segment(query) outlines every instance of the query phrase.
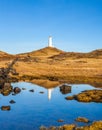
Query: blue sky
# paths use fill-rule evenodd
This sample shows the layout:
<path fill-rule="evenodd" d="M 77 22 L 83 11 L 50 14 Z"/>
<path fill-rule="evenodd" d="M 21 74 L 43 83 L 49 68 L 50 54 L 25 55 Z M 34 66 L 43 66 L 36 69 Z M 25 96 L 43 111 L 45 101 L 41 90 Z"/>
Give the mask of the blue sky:
<path fill-rule="evenodd" d="M 102 0 L 0 0 L 0 50 L 5 51 L 9 53 L 14 54 L 23 52 L 27 52 L 42 48 L 47 46 L 48 41 L 48 37 L 50 34 L 53 38 L 53 40 L 54 46 L 65 51 L 87 52 L 97 49 L 102 48 Z"/>

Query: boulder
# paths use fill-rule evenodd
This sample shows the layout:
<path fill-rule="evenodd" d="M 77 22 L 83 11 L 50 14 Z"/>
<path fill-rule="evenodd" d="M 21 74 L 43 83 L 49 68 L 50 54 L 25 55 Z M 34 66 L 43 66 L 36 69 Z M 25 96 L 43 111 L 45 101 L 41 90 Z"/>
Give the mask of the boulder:
<path fill-rule="evenodd" d="M 9 103 L 13 104 L 16 103 L 14 100 L 11 100 Z"/>
<path fill-rule="evenodd" d="M 33 92 L 35 91 L 32 89 L 28 91 Z"/>
<path fill-rule="evenodd" d="M 8 111 L 12 108 L 9 106 L 3 106 L 2 105 L 1 110 L 6 111 Z"/>
<path fill-rule="evenodd" d="M 2 89 L 0 89 L 1 94 L 5 96 L 9 95 L 12 91 L 12 88 L 11 83 L 4 83 L 4 87 L 3 85 Z"/>
<path fill-rule="evenodd" d="M 17 94 L 21 92 L 21 89 L 19 87 L 15 87 L 14 89 L 14 93 Z"/>
<path fill-rule="evenodd" d="M 87 118 L 83 117 L 79 117 L 75 119 L 75 121 L 80 122 L 88 123 L 89 121 Z"/>
<path fill-rule="evenodd" d="M 64 98 L 67 100 L 73 100 L 74 98 L 74 96 L 69 96 Z"/>

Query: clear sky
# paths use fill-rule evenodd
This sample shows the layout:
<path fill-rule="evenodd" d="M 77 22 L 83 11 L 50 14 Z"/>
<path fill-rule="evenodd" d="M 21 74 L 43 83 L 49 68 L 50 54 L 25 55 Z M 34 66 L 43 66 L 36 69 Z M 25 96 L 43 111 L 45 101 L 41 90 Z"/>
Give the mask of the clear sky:
<path fill-rule="evenodd" d="M 49 35 L 53 36 L 53 40 L 54 46 L 65 51 L 66 51 L 88 52 L 97 49 L 102 48 L 102 0 L 0 0 L 0 50 L 5 51 L 9 53 L 14 54 L 23 52 L 27 52 L 42 48 L 47 46 L 48 41 L 48 37 Z"/>

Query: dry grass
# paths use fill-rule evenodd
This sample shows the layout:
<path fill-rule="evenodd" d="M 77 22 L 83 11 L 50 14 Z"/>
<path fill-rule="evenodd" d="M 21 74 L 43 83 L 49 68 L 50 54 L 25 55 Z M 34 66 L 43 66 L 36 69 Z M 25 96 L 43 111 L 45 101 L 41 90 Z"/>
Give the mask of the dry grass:
<path fill-rule="evenodd" d="M 79 59 L 81 60 L 77 59 L 76 60 L 70 59 L 68 59 L 62 62 L 63 61 L 52 61 L 52 63 L 46 59 L 42 61 L 37 63 L 38 62 L 24 62 L 20 61 L 15 64 L 14 67 L 20 75 L 20 76 L 25 75 L 32 75 L 38 77 L 36 76 L 45 77 L 49 77 L 53 76 L 51 77 L 65 78 L 71 76 L 77 76 L 94 77 L 101 76 L 102 74 L 102 60 L 100 59 Z M 1 61 L 0 63 L 0 67 L 5 67 L 7 62 L 9 61 L 5 62 L 7 61 Z"/>
<path fill-rule="evenodd" d="M 94 58 L 88 58 L 84 57 L 80 58 L 75 58 L 66 56 L 60 57 L 60 54 L 64 53 L 63 51 L 59 50 L 56 48 L 52 48 L 46 47 L 48 48 L 44 48 L 37 51 L 35 51 L 28 53 L 16 55 L 15 57 L 18 56 L 21 60 L 18 61 L 14 66 L 14 67 L 17 71 L 19 74 L 19 76 L 23 76 L 25 75 L 32 76 L 37 78 L 42 79 L 46 78 L 52 80 L 63 79 L 67 79 L 70 77 L 97 77 L 102 76 L 102 59 L 100 58 L 96 59 L 96 57 Z M 90 53 L 86 54 L 89 56 L 89 54 L 96 56 L 100 54 L 101 54 L 101 50 L 99 51 L 94 51 Z M 0 67 L 5 67 L 8 62 L 8 61 L 4 60 L 6 61 L 1 60 L 0 63 Z M 55 54 L 59 55 L 59 57 L 58 59 L 54 58 L 51 58 L 51 56 L 57 55 Z M 40 60 L 34 60 L 38 58 Z M 22 60 L 23 59 L 25 60 Z"/>

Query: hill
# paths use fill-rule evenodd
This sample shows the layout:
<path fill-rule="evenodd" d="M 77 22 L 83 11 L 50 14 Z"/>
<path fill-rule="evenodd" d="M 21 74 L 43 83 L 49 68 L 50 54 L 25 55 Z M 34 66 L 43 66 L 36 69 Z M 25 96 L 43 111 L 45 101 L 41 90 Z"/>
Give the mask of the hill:
<path fill-rule="evenodd" d="M 75 59 L 82 58 L 102 58 L 102 49 L 98 49 L 100 50 L 95 50 L 91 52 L 87 53 L 83 53 L 71 52 L 63 52 L 57 55 L 55 55 L 49 58 L 55 59 L 58 60 L 56 59 L 60 60 L 58 59 L 62 60 L 60 59 L 71 58 L 77 58 Z"/>
<path fill-rule="evenodd" d="M 46 47 L 44 48 L 30 52 L 24 53 L 13 55 L 7 53 L 2 51 L 0 51 L 0 60 L 7 60 L 12 59 L 17 57 L 20 59 L 18 60 L 29 61 L 33 61 L 31 62 L 35 61 L 39 62 L 39 61 L 43 60 L 43 61 L 48 59 L 57 60 L 64 60 L 68 58 L 68 59 L 70 58 L 74 59 L 85 58 L 90 58 L 101 59 L 102 57 L 102 49 L 95 50 L 91 52 L 87 53 L 71 52 L 65 52 L 61 50 L 54 47 Z"/>
<path fill-rule="evenodd" d="M 3 60 L 12 59 L 14 56 L 5 52 L 1 51 L 0 52 L 0 60 Z"/>
<path fill-rule="evenodd" d="M 34 51 L 26 53 L 18 54 L 17 56 L 23 57 L 27 56 L 34 57 L 47 57 L 59 54 L 62 52 L 63 52 L 63 51 L 53 47 L 47 47 Z"/>

